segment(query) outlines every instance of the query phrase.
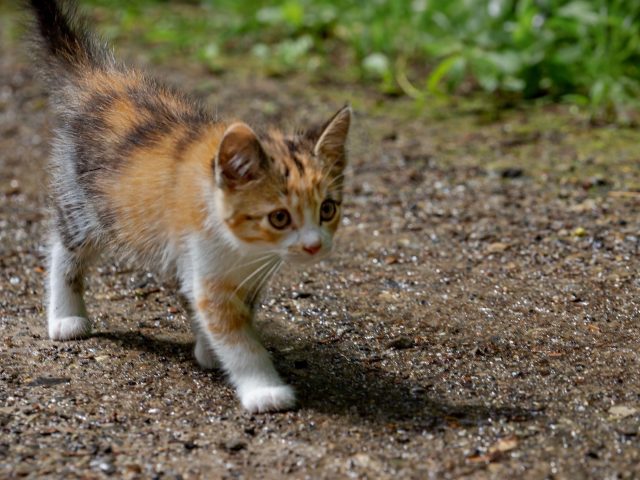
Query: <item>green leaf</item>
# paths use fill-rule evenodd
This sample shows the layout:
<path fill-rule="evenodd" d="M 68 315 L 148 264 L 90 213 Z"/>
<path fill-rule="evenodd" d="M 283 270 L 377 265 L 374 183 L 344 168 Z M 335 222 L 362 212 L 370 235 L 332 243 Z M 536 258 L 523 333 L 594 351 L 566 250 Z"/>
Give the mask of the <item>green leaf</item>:
<path fill-rule="evenodd" d="M 466 65 L 465 59 L 460 54 L 449 57 L 439 63 L 429 76 L 427 82 L 427 88 L 429 92 L 436 94 L 441 94 L 440 85 L 444 78 L 452 72 L 458 71 L 459 72 L 464 70 Z"/>
<path fill-rule="evenodd" d="M 595 10 L 594 2 L 591 3 L 584 1 L 577 0 L 569 3 L 560 8 L 557 12 L 558 16 L 572 19 L 586 25 L 597 25 L 601 20 L 601 14 Z"/>

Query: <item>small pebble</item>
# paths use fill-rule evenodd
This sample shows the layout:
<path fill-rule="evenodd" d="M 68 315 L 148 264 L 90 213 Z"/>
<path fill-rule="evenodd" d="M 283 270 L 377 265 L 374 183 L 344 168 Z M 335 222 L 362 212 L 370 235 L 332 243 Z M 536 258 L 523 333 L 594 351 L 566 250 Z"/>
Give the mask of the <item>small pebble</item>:
<path fill-rule="evenodd" d="M 514 167 L 509 167 L 503 169 L 499 172 L 501 177 L 504 178 L 509 179 L 518 178 L 524 175 L 524 171 L 522 168 Z"/>
<path fill-rule="evenodd" d="M 414 340 L 408 337 L 401 336 L 387 343 L 387 348 L 399 350 L 407 349 L 411 348 L 415 346 Z"/>
<path fill-rule="evenodd" d="M 304 299 L 312 297 L 312 293 L 306 292 L 293 292 L 292 297 L 294 299 Z"/>
<path fill-rule="evenodd" d="M 587 232 L 586 231 L 583 227 L 578 227 L 573 230 L 572 235 L 578 237 L 582 237 L 586 236 Z"/>
<path fill-rule="evenodd" d="M 114 465 L 112 463 L 108 462 L 101 462 L 99 465 L 99 469 L 105 473 L 107 474 L 111 474 L 115 473 L 116 469 Z"/>
<path fill-rule="evenodd" d="M 220 446 L 225 450 L 229 452 L 237 452 L 242 450 L 246 448 L 248 444 L 244 441 L 240 439 L 233 439 L 228 441 L 221 444 Z"/>
<path fill-rule="evenodd" d="M 116 472 L 116 469 L 113 463 L 110 461 L 98 458 L 91 461 L 90 466 L 95 469 L 97 469 L 103 472 L 108 475 L 110 475 Z"/>

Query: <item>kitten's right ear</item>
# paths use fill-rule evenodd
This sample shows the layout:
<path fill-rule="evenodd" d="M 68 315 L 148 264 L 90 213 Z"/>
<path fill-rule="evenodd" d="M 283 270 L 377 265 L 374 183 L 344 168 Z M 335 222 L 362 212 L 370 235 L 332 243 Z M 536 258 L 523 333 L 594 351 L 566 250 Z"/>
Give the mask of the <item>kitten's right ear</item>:
<path fill-rule="evenodd" d="M 352 111 L 350 105 L 346 105 L 336 113 L 323 127 L 320 135 L 316 142 L 313 150 L 315 155 L 322 156 L 332 161 L 345 158 L 345 147 L 351 121 Z"/>
<path fill-rule="evenodd" d="M 246 123 L 238 122 L 229 126 L 225 132 L 221 141 L 215 161 L 215 171 L 217 184 L 220 188 L 233 189 L 243 185 L 262 176 L 266 165 L 267 157 L 254 131 Z"/>

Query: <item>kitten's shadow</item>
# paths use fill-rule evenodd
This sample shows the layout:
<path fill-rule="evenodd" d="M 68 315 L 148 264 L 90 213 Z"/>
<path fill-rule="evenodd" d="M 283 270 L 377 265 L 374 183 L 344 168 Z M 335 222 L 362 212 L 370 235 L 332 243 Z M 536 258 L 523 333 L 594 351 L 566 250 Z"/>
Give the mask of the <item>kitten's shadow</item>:
<path fill-rule="evenodd" d="M 357 361 L 352 354 L 338 344 L 323 344 L 291 341 L 285 346 L 283 339 L 266 336 L 267 343 L 281 349 L 274 352 L 274 357 L 278 370 L 296 387 L 302 407 L 333 414 L 348 416 L 354 421 L 373 421 L 381 423 L 392 423 L 405 430 L 432 430 L 447 425 L 479 425 L 498 420 L 517 421 L 528 421 L 540 412 L 514 407 L 498 407 L 486 406 L 481 403 L 450 404 L 439 400 L 435 393 L 429 393 L 430 385 L 421 385 L 411 380 L 385 370 L 376 362 Z M 281 353 L 285 348 L 293 354 Z"/>
<path fill-rule="evenodd" d="M 266 344 L 273 347 L 276 366 L 283 376 L 295 387 L 299 397 L 301 408 L 349 417 L 354 422 L 371 421 L 384 423 L 394 422 L 398 428 L 416 431 L 437 429 L 446 425 L 479 425 L 498 420 L 517 421 L 528 421 L 540 412 L 514 407 L 494 407 L 471 403 L 453 405 L 441 402 L 428 393 L 429 387 L 420 385 L 377 367 L 352 360 L 348 352 L 337 344 L 322 344 L 285 339 L 273 336 L 263 335 Z M 128 349 L 133 349 L 151 354 L 163 361 L 193 362 L 193 369 L 199 369 L 192 357 L 193 344 L 161 339 L 133 332 L 117 332 L 113 333 L 96 333 L 94 337 L 113 341 Z M 213 381 L 224 381 L 223 374 L 218 371 L 213 371 Z"/>

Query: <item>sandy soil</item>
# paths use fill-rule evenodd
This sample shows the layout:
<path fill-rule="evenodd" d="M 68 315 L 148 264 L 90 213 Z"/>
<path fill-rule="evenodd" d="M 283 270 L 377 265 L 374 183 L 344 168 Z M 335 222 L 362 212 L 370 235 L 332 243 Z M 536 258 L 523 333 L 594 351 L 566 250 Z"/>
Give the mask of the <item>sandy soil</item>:
<path fill-rule="evenodd" d="M 87 300 L 97 332 L 86 341 L 55 343 L 47 340 L 42 306 L 47 219 L 45 190 L 50 118 L 42 88 L 21 56 L 5 50 L 0 59 L 0 478 L 283 478 L 505 478 L 640 478 L 640 260 L 640 195 L 627 192 L 640 187 L 640 134 L 634 130 L 592 126 L 584 118 L 558 106 L 512 111 L 490 119 L 482 109 L 428 110 L 418 116 L 409 102 L 382 98 L 353 86 L 309 85 L 301 79 L 258 79 L 227 74 L 212 78 L 178 69 L 173 80 L 194 88 L 221 114 L 294 125 L 320 119 L 349 98 L 358 114 L 344 223 L 333 259 L 304 271 L 285 270 L 270 285 L 257 322 L 282 374 L 299 392 L 300 408 L 293 412 L 252 416 L 243 412 L 220 373 L 201 371 L 192 359 L 192 336 L 174 294 L 150 273 L 106 259 L 91 273 Z"/>

